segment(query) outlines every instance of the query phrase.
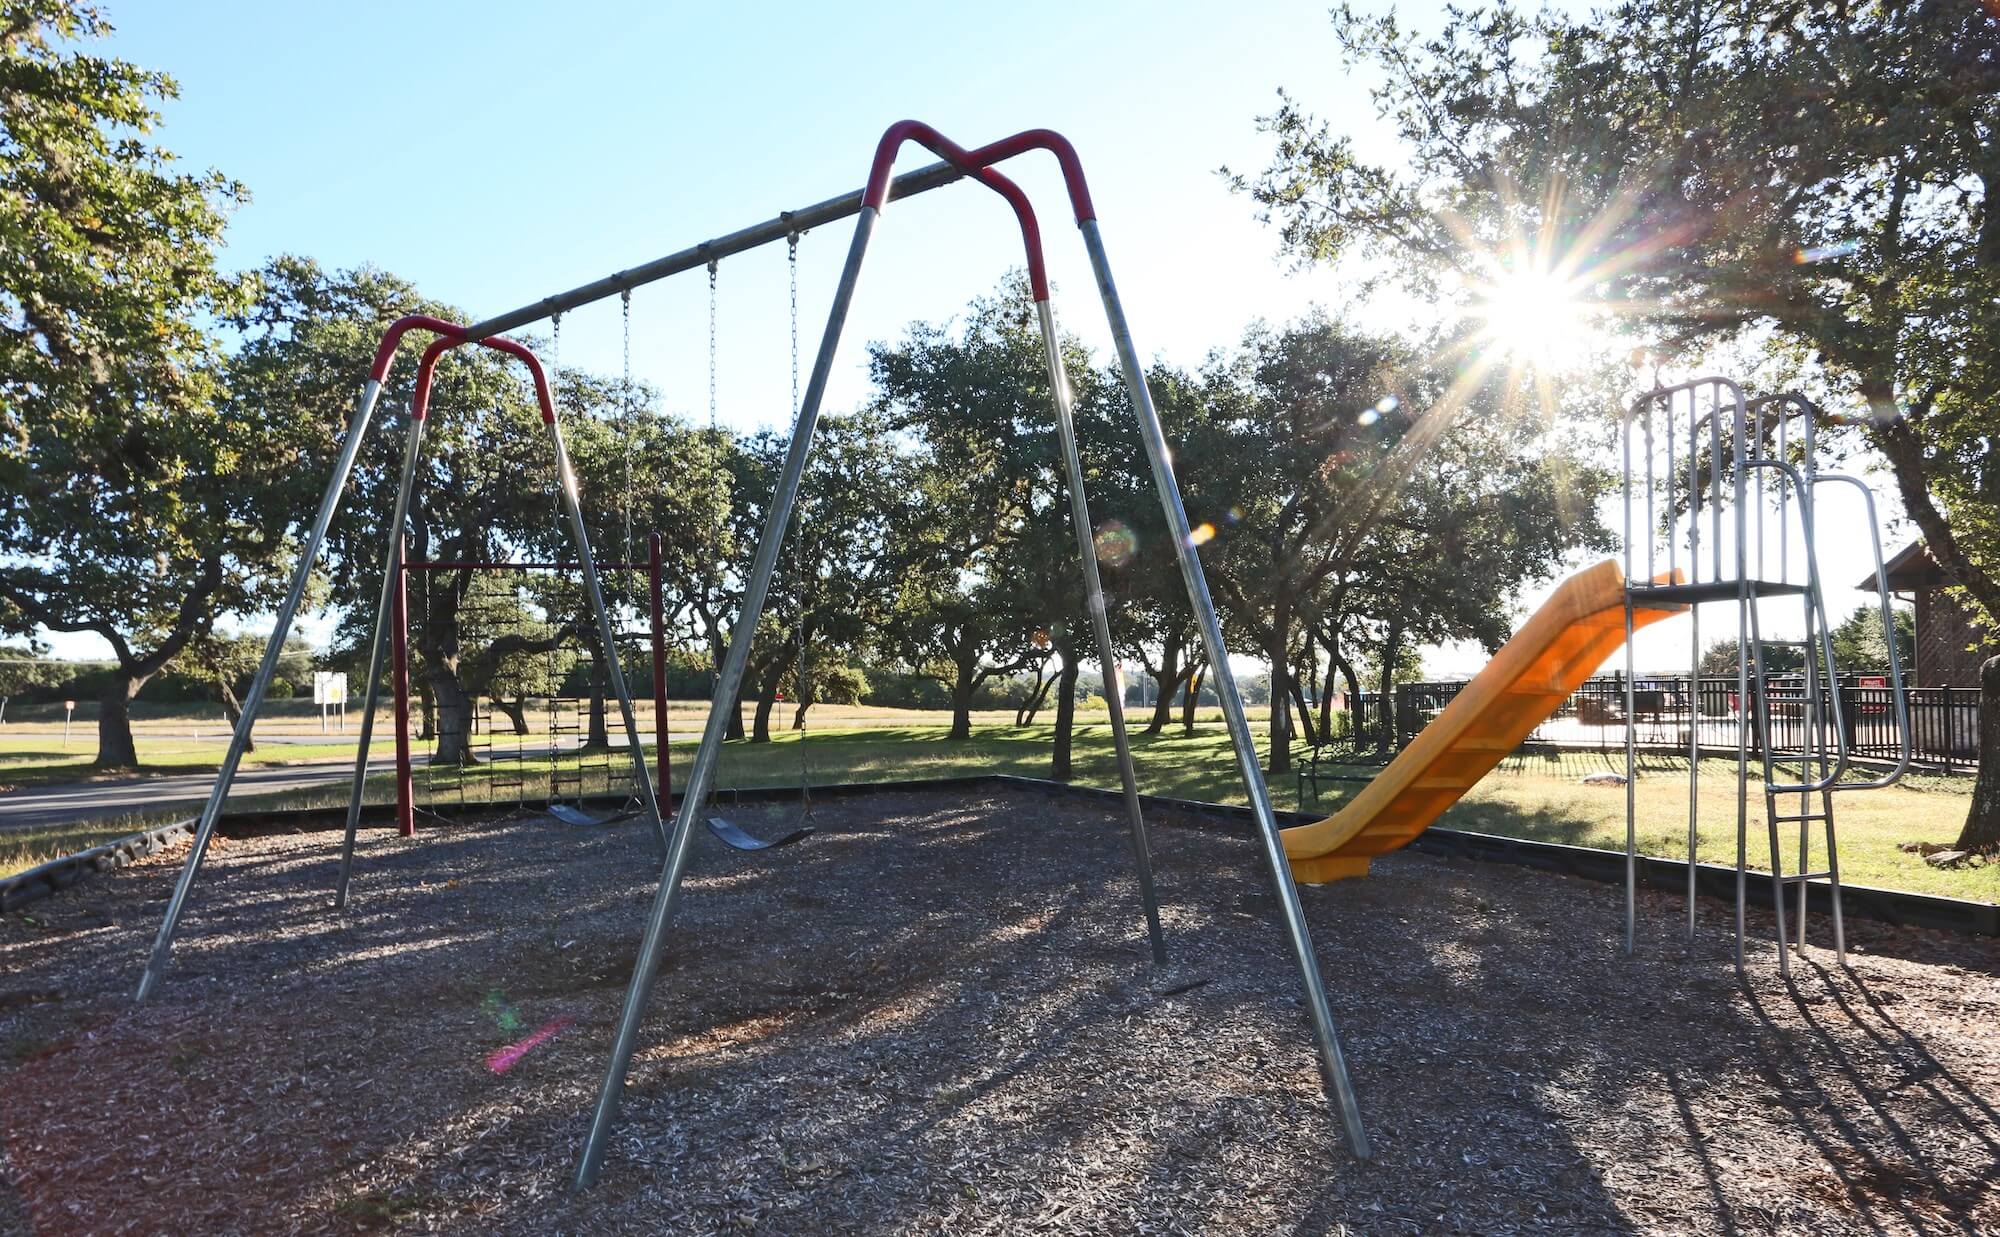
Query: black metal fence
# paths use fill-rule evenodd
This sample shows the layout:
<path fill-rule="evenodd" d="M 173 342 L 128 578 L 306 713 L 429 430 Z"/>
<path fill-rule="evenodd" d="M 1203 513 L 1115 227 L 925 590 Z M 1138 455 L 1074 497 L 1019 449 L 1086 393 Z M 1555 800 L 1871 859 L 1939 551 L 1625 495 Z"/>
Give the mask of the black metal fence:
<path fill-rule="evenodd" d="M 1691 738 L 1703 749 L 1734 752 L 1741 716 L 1735 675 L 1719 676 L 1639 676 L 1633 680 L 1632 718 L 1637 746 L 1649 751 L 1687 751 Z M 1905 688 L 1914 763 L 1949 773 L 1977 767 L 1979 690 L 1975 688 Z M 1624 749 L 1627 689 L 1622 674 L 1591 678 L 1527 739 L 1527 743 L 1601 750 Z M 1870 676 L 1851 676 L 1841 680 L 1841 715 L 1850 753 L 1865 760 L 1894 761 L 1901 743 L 1893 691 Z M 1804 684 L 1799 676 L 1771 677 L 1768 697 L 1772 747 L 1779 754 L 1805 750 L 1809 736 Z M 1462 682 L 1423 682 L 1398 685 L 1396 706 L 1399 743 L 1408 744 L 1466 684 Z"/>

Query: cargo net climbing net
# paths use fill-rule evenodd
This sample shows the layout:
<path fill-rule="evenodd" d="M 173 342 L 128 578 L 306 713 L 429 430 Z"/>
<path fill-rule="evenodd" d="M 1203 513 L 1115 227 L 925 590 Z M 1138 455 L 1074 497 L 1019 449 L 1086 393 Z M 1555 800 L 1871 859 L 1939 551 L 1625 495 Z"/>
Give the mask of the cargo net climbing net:
<path fill-rule="evenodd" d="M 407 617 L 406 660 L 397 682 L 398 697 L 415 706 L 407 799 L 412 811 L 426 814 L 472 806 L 569 809 L 561 815 L 592 814 L 592 802 L 618 816 L 630 811 L 638 792 L 623 733 L 611 723 L 610 679 L 581 580 L 572 565 L 560 562 L 411 562 L 404 564 Z M 617 624 L 617 653 L 628 680 L 651 681 L 654 633 L 644 628 L 655 571 L 651 563 L 601 564 L 606 596 Z M 657 742 L 667 721 L 656 701 L 635 701 L 643 728 L 650 710 Z"/>

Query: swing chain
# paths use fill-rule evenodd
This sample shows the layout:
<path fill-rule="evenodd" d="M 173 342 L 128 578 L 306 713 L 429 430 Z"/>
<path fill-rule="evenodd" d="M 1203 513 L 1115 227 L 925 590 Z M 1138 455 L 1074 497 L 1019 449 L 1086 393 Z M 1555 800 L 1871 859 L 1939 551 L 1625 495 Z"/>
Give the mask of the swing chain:
<path fill-rule="evenodd" d="M 709 334 L 708 339 L 709 425 L 712 432 L 717 426 L 717 361 L 718 263 L 711 259 L 707 265 L 709 298 L 708 315 Z"/>
<path fill-rule="evenodd" d="M 708 282 L 708 410 L 709 448 L 716 473 L 720 475 L 722 461 L 717 412 L 718 262 L 712 258 L 707 264 Z M 718 503 L 709 528 L 708 576 L 713 585 L 718 603 L 722 584 L 721 547 L 726 516 Z M 715 661 L 711 652 L 711 681 L 718 690 L 721 679 L 720 667 Z"/>
<path fill-rule="evenodd" d="M 795 424 L 800 410 L 799 368 L 799 336 L 798 245 L 801 234 L 795 230 L 787 236 L 788 252 L 791 398 Z"/>
<path fill-rule="evenodd" d="M 632 302 L 631 289 L 621 291 L 622 333 L 622 400 L 620 433 L 623 450 L 623 502 L 624 562 L 633 563 L 633 534 L 632 435 L 636 401 L 633 392 L 631 349 L 632 321 L 631 312 Z"/>
<path fill-rule="evenodd" d="M 802 541 L 802 527 L 795 527 L 793 541 L 795 552 L 794 562 L 800 578 L 800 611 L 798 625 L 797 695 L 801 809 L 803 818 L 810 818 L 812 809 L 810 794 L 811 768 L 806 744 L 808 737 L 808 710 L 812 702 L 807 619 L 812 590 L 805 587 L 807 560 Z M 789 293 L 790 369 L 793 434 L 797 435 L 799 418 L 802 412 L 799 381 L 799 331 L 798 246 L 801 234 L 795 229 L 787 234 L 787 254 Z M 798 516 L 802 526 L 803 515 L 801 511 Z"/>

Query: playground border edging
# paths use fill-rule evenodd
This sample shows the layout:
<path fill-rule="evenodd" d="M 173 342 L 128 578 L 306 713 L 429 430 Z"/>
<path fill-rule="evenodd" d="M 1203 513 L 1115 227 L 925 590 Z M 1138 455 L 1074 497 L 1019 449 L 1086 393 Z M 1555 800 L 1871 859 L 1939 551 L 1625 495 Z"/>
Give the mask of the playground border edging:
<path fill-rule="evenodd" d="M 1442 857 L 1510 864 L 1612 885 L 1624 880 L 1624 855 L 1620 852 L 1432 826 L 1412 843 L 1410 848 Z M 101 872 L 115 870 L 192 834 L 192 816 L 44 863 L 0 882 L 0 914 L 10 913 Z M 2000 937 L 2000 904 L 1844 884 L 1846 914 L 1898 926 L 1920 927 L 1974 936 Z M 1121 791 L 1014 774 L 990 773 L 941 778 L 831 784 L 809 787 L 809 794 L 833 797 L 897 791 L 924 791 L 999 785 L 1082 799 L 1122 802 Z M 345 807 L 225 812 L 217 827 L 230 836 L 252 836 L 303 829 L 338 829 L 345 823 Z M 1180 817 L 1158 823 L 1222 826 L 1247 835 L 1253 821 L 1248 807 L 1146 794 L 1139 797 L 1144 806 Z M 1685 861 L 1641 856 L 1638 879 L 1648 887 L 1671 891 L 1686 888 Z M 1698 892 L 1707 897 L 1733 901 L 1736 872 L 1732 866 L 1703 863 L 1696 870 Z M 795 785 L 735 789 L 725 793 L 729 799 L 778 800 L 797 798 L 801 790 Z M 1767 904 L 1771 895 L 1769 874 L 1751 871 L 1747 878 L 1753 906 Z M 363 822 L 387 828 L 396 825 L 393 803 L 365 807 Z M 1309 823 L 1320 818 L 1315 812 L 1277 811 L 1281 824 Z M 498 805 L 471 805 L 434 811 L 441 817 L 486 812 Z M 1825 886 L 1809 885 L 1814 910 L 1831 909 Z M 592 796 L 586 803 L 614 808 L 625 803 L 625 796 Z"/>

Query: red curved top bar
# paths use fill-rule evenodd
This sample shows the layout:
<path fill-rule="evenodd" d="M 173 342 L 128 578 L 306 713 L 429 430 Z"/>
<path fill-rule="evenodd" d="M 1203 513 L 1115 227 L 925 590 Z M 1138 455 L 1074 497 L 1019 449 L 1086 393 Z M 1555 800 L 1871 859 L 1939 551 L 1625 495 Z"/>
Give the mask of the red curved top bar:
<path fill-rule="evenodd" d="M 1097 217 L 1080 161 L 1071 143 L 1061 134 L 1049 129 L 1033 129 L 1016 134 L 970 152 L 969 157 L 983 167 L 998 163 L 1031 149 L 1045 149 L 1057 158 L 1067 187 L 1076 221 L 1080 225 Z"/>
<path fill-rule="evenodd" d="M 392 323 L 384 333 L 370 371 L 370 379 L 377 382 L 386 381 L 387 375 L 403 336 L 412 329 L 425 330 L 450 338 L 463 339 L 464 327 L 433 316 L 419 314 L 405 316 Z"/>
<path fill-rule="evenodd" d="M 442 323 L 441 337 L 428 346 L 420 360 L 412 406 L 412 419 L 423 420 L 426 415 L 436 364 L 443 354 L 468 342 L 463 328 L 449 323 Z M 503 336 L 495 336 L 478 341 L 479 345 L 517 357 L 527 365 L 531 373 L 544 424 L 553 424 L 557 418 L 550 385 L 538 358 L 525 345 Z"/>
<path fill-rule="evenodd" d="M 895 157 L 903 144 L 913 140 L 998 192 L 1013 208 L 1022 229 L 1032 295 L 1037 302 L 1049 299 L 1049 289 L 1037 218 L 1027 196 L 1015 182 L 987 165 L 990 160 L 983 160 L 939 134 L 934 128 L 921 122 L 906 119 L 890 126 L 878 143 L 862 202 L 863 207 L 880 211 L 886 202 Z"/>

